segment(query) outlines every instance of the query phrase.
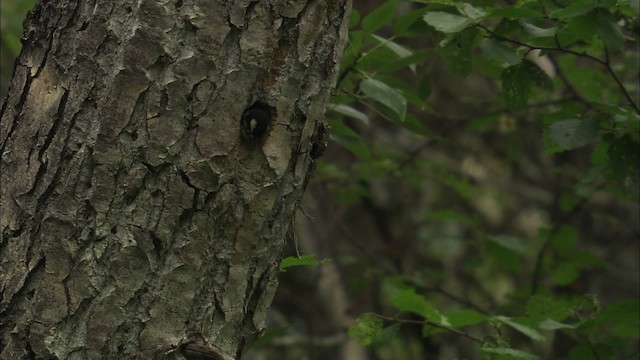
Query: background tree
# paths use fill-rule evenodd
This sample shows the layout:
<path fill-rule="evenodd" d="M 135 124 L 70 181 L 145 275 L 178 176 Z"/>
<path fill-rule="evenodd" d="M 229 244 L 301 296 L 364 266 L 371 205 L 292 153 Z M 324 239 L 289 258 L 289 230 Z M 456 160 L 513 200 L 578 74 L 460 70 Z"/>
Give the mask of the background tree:
<path fill-rule="evenodd" d="M 334 86 L 347 28 L 351 1 L 236 1 L 58 1 L 39 1 L 25 19 L 22 49 L 1 114 L 2 196 L 0 255 L 0 357 L 4 359 L 41 358 L 78 359 L 117 358 L 180 358 L 180 348 L 186 357 L 215 359 L 237 357 L 259 335 L 276 286 L 276 272 L 293 216 L 325 139 L 323 113 L 331 90 Z M 253 104 L 259 104 L 258 133 L 249 118 L 240 119 Z"/>

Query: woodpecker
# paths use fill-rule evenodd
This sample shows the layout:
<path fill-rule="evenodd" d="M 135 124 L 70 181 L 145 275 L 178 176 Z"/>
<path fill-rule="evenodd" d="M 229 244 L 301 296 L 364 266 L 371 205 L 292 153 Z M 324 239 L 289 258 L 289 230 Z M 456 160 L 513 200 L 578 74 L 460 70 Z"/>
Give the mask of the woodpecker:
<path fill-rule="evenodd" d="M 241 132 L 244 139 L 250 143 L 255 143 L 265 135 L 269 128 L 271 121 L 271 113 L 268 106 L 260 102 L 256 102 L 245 110 L 242 115 L 241 122 Z"/>

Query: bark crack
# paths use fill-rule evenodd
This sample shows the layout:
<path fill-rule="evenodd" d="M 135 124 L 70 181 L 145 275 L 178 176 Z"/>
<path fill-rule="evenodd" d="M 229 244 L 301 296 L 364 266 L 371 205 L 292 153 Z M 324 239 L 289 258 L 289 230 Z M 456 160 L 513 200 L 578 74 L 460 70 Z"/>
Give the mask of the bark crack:
<path fill-rule="evenodd" d="M 38 157 L 40 164 L 34 178 L 35 179 L 30 189 L 26 193 L 22 194 L 28 196 L 33 195 L 38 187 L 42 182 L 44 180 L 45 174 L 48 168 L 49 161 L 44 159 L 44 153 L 49 147 L 57 133 L 61 123 L 64 121 L 64 113 L 69 94 L 69 91 L 65 89 L 61 97 L 57 111 L 54 117 L 53 123 L 46 136 L 42 146 L 39 150 Z M 43 193 L 38 198 L 38 207 L 44 203 L 55 186 L 51 186 L 57 181 L 61 167 L 58 166 L 53 178 Z"/>
<path fill-rule="evenodd" d="M 46 63 L 48 59 L 49 54 L 53 47 L 53 44 L 56 33 L 55 29 L 59 29 L 59 24 L 61 20 L 61 16 L 57 18 L 57 19 L 54 26 L 52 28 L 54 29 L 49 37 L 47 46 L 45 47 L 45 51 L 42 59 L 34 76 L 34 78 L 40 77 L 39 76 L 44 69 Z"/>
<path fill-rule="evenodd" d="M 11 126 L 5 138 L 4 138 L 0 147 L 0 156 L 4 154 L 4 150 L 12 135 L 16 128 L 23 110 L 23 108 L 29 94 L 33 78 L 28 71 L 24 73 L 26 78 L 25 80 L 20 97 L 13 111 L 14 115 Z M 2 109 L 0 112 L 0 118 L 3 118 L 9 101 L 8 95 L 2 105 Z M 22 65 L 17 65 L 14 75 L 18 72 L 18 66 Z"/>
<path fill-rule="evenodd" d="M 44 269 L 46 264 L 46 260 L 43 255 L 38 261 L 32 269 L 28 270 L 24 279 L 20 285 L 16 285 L 16 289 L 10 297 L 8 303 L 4 306 L 0 307 L 0 314 L 0 319 L 11 319 L 11 317 L 3 315 L 9 310 L 7 309 L 12 309 L 15 302 L 22 298 L 23 295 L 26 296 L 25 292 L 40 274 Z M 6 289 L 2 289 L 3 291 L 3 302 L 0 302 L 0 306 L 3 304 L 6 299 L 4 299 L 4 293 Z M 0 323 L 3 327 L 6 326 L 5 320 Z"/>

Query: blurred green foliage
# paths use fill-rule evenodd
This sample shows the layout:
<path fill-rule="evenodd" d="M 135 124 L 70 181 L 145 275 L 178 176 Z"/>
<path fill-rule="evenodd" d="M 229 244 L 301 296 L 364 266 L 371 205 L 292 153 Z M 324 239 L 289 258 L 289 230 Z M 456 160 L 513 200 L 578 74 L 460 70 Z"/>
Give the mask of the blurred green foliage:
<path fill-rule="evenodd" d="M 12 75 L 14 59 L 19 55 L 21 48 L 21 38 L 23 29 L 22 24 L 24 18 L 26 14 L 35 4 L 35 0 L 4 0 L 0 2 L 0 84 L 0 98 L 4 98 L 8 87 L 8 83 Z"/>
<path fill-rule="evenodd" d="M 467 338 L 476 343 L 477 354 L 487 359 L 536 359 L 546 357 L 572 359 L 605 359 L 637 357 L 639 299 L 618 299 L 601 309 L 598 295 L 582 290 L 585 274 L 602 272 L 614 266 L 584 245 L 583 230 L 571 225 L 570 217 L 588 210 L 588 204 L 603 193 L 637 208 L 640 182 L 640 109 L 638 103 L 638 1 L 520 1 L 507 3 L 498 1 L 417 0 L 413 1 L 386 1 L 368 14 L 352 13 L 350 39 L 345 54 L 338 92 L 331 109 L 332 140 L 356 157 L 347 167 L 320 161 L 320 175 L 341 201 L 352 204 L 380 201 L 365 184 L 393 181 L 396 188 L 414 185 L 421 192 L 425 183 L 439 183 L 438 193 L 449 197 L 448 201 L 430 200 L 440 208 L 426 211 L 427 240 L 433 242 L 436 228 L 446 226 L 459 230 L 444 237 L 441 249 L 433 248 L 429 252 L 466 251 L 467 274 L 479 283 L 468 283 L 458 307 L 442 301 L 437 278 L 404 273 L 387 298 L 386 306 L 394 315 L 367 312 L 355 320 L 349 335 L 377 352 L 383 342 L 411 341 L 385 331 L 390 327 L 422 325 L 423 338 L 445 334 Z M 468 209 L 490 203 L 498 213 L 509 206 L 509 190 L 481 182 L 438 159 L 426 159 L 399 149 L 399 145 L 366 134 L 375 133 L 376 119 L 412 132 L 416 139 L 436 154 L 468 152 L 441 128 L 457 121 L 446 116 L 430 98 L 438 89 L 431 82 L 429 64 L 441 59 L 451 79 L 483 79 L 487 97 L 481 106 L 478 98 L 460 96 L 451 103 L 483 110 L 463 118 L 449 134 L 468 133 L 500 140 L 480 150 L 505 155 L 492 159 L 507 177 L 526 162 L 542 157 L 550 178 L 563 179 L 561 183 L 542 184 L 558 196 L 557 207 L 549 206 L 546 212 L 556 214 L 533 236 L 495 234 L 496 227 L 481 221 Z M 549 348 L 559 332 L 575 341 L 568 353 L 555 353 Z M 589 164 L 554 163 L 555 156 L 591 160 Z M 389 274 L 381 274 L 377 281 L 387 282 Z M 412 211 L 421 211 L 418 201 Z M 451 192 L 460 197 L 452 201 Z M 423 46 L 427 38 L 432 45 Z M 598 218 L 606 214 L 593 212 Z M 423 293 L 436 294 L 433 299 Z"/>
<path fill-rule="evenodd" d="M 565 1 L 531 0 L 516 1 L 392 0 L 365 15 L 354 10 L 337 93 L 328 111 L 333 143 L 350 156 L 348 162 L 318 160 L 318 182 L 325 185 L 339 205 L 365 204 L 371 209 L 383 201 L 371 184 L 393 184 L 389 204 L 408 192 L 412 208 L 391 207 L 380 220 L 395 226 L 387 231 L 413 237 L 411 246 L 372 258 L 345 256 L 344 267 L 360 266 L 353 279 L 354 298 L 368 280 L 376 284 L 379 306 L 356 317 L 348 334 L 383 359 L 406 359 L 418 343 L 404 329 L 417 327 L 420 339 L 444 337 L 452 343 L 461 338 L 474 346 L 476 356 L 491 359 L 596 359 L 637 358 L 640 318 L 638 297 L 592 293 L 584 277 L 618 266 L 586 242 L 592 221 L 618 225 L 604 229 L 613 238 L 596 238 L 606 244 L 627 229 L 618 217 L 628 209 L 636 210 L 640 195 L 640 111 L 638 107 L 638 0 Z M 1 59 L 1 93 L 4 97 L 14 58 L 19 54 L 22 20 L 35 1 L 0 1 Z M 285 258 L 280 268 L 322 264 L 314 256 Z M 533 214 L 525 214 L 523 223 L 509 217 L 529 208 L 548 214 L 548 221 L 538 221 Z M 286 326 L 272 330 L 259 344 L 264 345 L 288 330 Z M 568 352 L 555 354 L 552 342 L 567 338 Z M 441 72 L 446 72 L 445 82 L 455 82 L 453 93 L 442 94 Z M 414 260 L 413 266 L 387 266 L 407 259 Z M 590 213 L 582 223 L 570 221 L 580 213 Z M 463 116 L 448 115 L 450 108 L 460 108 Z M 481 91 L 471 91 L 476 82 L 482 82 Z M 522 224 L 531 224 L 533 230 L 521 230 Z M 595 202 L 606 206 L 589 208 Z M 434 70 L 432 63 L 444 64 Z M 519 183 L 500 180 L 519 179 Z"/>

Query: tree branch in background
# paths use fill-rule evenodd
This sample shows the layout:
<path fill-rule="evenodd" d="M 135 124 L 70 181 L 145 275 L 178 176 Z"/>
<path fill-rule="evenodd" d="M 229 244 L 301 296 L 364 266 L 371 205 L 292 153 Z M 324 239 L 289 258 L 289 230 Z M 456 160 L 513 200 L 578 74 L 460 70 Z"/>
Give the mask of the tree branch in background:
<path fill-rule="evenodd" d="M 558 40 L 556 37 L 556 47 L 537 46 L 514 39 L 508 38 L 497 34 L 487 27 L 480 24 L 475 25 L 489 34 L 493 38 L 521 46 L 525 47 L 531 50 L 541 50 L 567 53 L 596 62 L 604 66 L 617 85 L 623 95 L 636 113 L 640 114 L 640 109 L 633 99 L 616 74 L 611 66 L 610 61 L 609 54 L 605 46 L 605 58 L 604 60 L 589 54 L 568 49 L 560 45 Z M 563 81 L 567 82 L 564 78 Z"/>
<path fill-rule="evenodd" d="M 407 319 L 403 319 L 396 317 L 390 317 L 374 313 L 368 313 L 370 314 L 384 320 L 397 323 L 404 324 L 429 325 L 455 334 L 464 336 L 473 341 L 480 344 L 485 344 L 484 340 L 474 336 L 466 332 L 439 324 L 430 321 L 426 321 Z"/>
<path fill-rule="evenodd" d="M 554 223 L 536 257 L 531 283 L 531 291 L 530 293 L 532 296 L 537 294 L 539 284 L 542 272 L 542 265 L 544 257 L 549 249 L 554 238 L 563 225 L 572 217 L 582 211 L 589 200 L 587 197 L 581 199 L 579 203 L 575 205 L 573 209 L 556 221 Z"/>

